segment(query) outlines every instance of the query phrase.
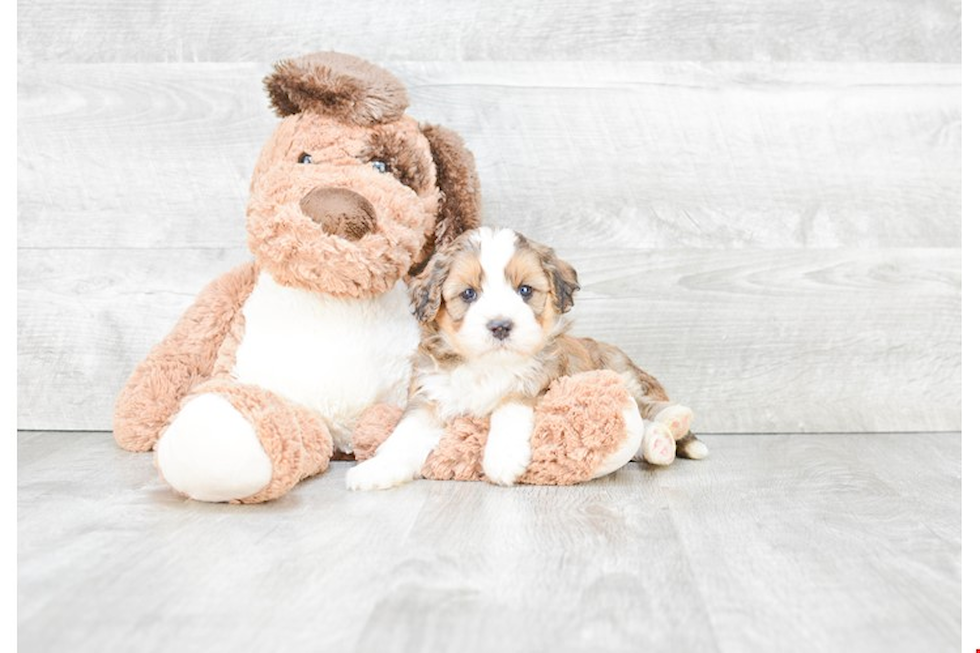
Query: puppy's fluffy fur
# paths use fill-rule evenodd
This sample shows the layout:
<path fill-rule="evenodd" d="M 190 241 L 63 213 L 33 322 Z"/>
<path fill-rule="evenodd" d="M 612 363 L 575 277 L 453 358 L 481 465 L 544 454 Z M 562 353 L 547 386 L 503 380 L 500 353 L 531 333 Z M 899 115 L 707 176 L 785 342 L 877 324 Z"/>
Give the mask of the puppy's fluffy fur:
<path fill-rule="evenodd" d="M 579 287 L 575 270 L 550 249 L 508 229 L 481 228 L 467 231 L 445 249 L 437 253 L 412 287 L 414 311 L 422 326 L 422 338 L 415 364 L 415 372 L 409 405 L 401 422 L 372 459 L 351 470 L 347 485 L 354 489 L 379 489 L 403 483 L 417 476 L 429 452 L 439 440 L 445 424 L 456 415 L 490 416 L 490 429 L 483 461 L 484 474 L 493 482 L 509 486 L 524 472 L 529 461 L 534 402 L 558 377 L 605 368 L 620 373 L 636 402 L 646 427 L 637 458 L 656 464 L 669 464 L 676 455 L 701 459 L 708 449 L 688 431 L 692 414 L 688 408 L 672 404 L 659 381 L 638 367 L 620 349 L 591 339 L 569 336 L 567 314 Z"/>

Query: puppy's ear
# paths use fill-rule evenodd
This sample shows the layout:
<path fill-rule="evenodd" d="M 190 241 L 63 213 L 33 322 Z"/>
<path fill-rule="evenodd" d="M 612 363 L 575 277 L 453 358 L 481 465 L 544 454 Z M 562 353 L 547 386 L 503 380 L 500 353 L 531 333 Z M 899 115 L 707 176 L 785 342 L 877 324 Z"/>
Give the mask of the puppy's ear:
<path fill-rule="evenodd" d="M 461 137 L 452 130 L 436 125 L 422 125 L 421 130 L 428 140 L 437 175 L 436 184 L 441 192 L 439 206 L 434 233 L 425 247 L 420 262 L 411 273 L 421 269 L 432 252 L 445 247 L 465 231 L 480 226 L 482 213 L 480 185 L 473 155 L 464 145 Z"/>
<path fill-rule="evenodd" d="M 425 323 L 434 319 L 442 303 L 442 289 L 448 275 L 451 258 L 444 252 L 435 254 L 421 273 L 410 280 L 409 287 L 413 313 L 420 323 Z"/>
<path fill-rule="evenodd" d="M 334 52 L 319 52 L 276 63 L 274 71 L 265 78 L 264 82 L 273 107 L 280 117 L 308 111 L 330 116 L 347 123 L 366 125 L 393 121 L 400 117 L 408 105 L 407 92 L 399 80 L 386 70 L 353 56 Z"/>
<path fill-rule="evenodd" d="M 551 248 L 546 248 L 542 257 L 543 267 L 551 278 L 554 291 L 556 306 L 561 313 L 567 313 L 574 304 L 573 298 L 576 291 L 580 289 L 576 270 L 567 262 L 559 258 Z"/>

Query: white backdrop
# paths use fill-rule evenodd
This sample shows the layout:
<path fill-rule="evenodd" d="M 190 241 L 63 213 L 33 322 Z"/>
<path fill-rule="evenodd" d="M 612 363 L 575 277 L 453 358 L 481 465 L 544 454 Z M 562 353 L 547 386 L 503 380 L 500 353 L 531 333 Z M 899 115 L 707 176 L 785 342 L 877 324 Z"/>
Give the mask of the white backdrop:
<path fill-rule="evenodd" d="M 132 368 L 165 333 L 207 280 L 249 257 L 244 244 L 244 209 L 251 166 L 275 123 L 260 82 L 276 59 L 330 48 L 366 57 L 393 70 L 409 86 L 412 116 L 458 130 L 477 156 L 488 223 L 510 225 L 554 246 L 578 268 L 583 286 L 575 332 L 615 342 L 661 379 L 674 397 L 694 407 L 703 432 L 822 432 L 956 430 L 960 428 L 960 5 L 953 1 L 630 0 L 602 6 L 591 1 L 354 3 L 281 1 L 261 6 L 214 0 L 138 3 L 26 1 L 19 4 L 18 283 L 19 429 L 108 430 L 115 396 Z"/>

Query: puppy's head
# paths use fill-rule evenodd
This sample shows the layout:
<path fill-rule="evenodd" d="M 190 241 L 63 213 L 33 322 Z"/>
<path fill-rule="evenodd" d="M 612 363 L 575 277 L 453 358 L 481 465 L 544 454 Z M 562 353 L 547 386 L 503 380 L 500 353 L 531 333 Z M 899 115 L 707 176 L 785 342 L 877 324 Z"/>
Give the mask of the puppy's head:
<path fill-rule="evenodd" d="M 414 280 L 412 288 L 413 303 L 416 316 L 431 333 L 435 333 L 457 355 L 467 360 L 498 353 L 522 356 L 535 355 L 563 326 L 562 316 L 572 308 L 574 294 L 579 288 L 576 272 L 570 265 L 556 256 L 553 250 L 508 229 L 494 229 L 485 227 L 465 232 L 448 247 L 436 253 L 422 274 Z"/>

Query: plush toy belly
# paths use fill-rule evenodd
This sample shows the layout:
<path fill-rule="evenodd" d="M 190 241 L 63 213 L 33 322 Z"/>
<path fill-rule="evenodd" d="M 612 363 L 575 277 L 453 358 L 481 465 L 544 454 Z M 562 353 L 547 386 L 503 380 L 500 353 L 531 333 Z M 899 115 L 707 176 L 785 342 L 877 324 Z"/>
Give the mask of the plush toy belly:
<path fill-rule="evenodd" d="M 231 376 L 244 383 L 259 385 L 318 412 L 328 420 L 337 451 L 352 452 L 350 433 L 357 419 L 366 407 L 379 402 L 402 406 L 406 403 L 411 373 L 411 358 L 419 343 L 419 328 L 411 312 L 407 290 L 402 282 L 385 294 L 365 299 L 344 299 L 280 285 L 266 273 L 262 273 L 243 307 L 245 328 Z"/>

